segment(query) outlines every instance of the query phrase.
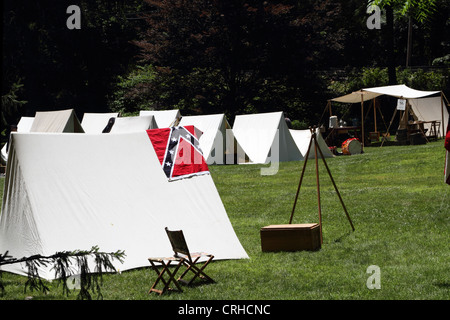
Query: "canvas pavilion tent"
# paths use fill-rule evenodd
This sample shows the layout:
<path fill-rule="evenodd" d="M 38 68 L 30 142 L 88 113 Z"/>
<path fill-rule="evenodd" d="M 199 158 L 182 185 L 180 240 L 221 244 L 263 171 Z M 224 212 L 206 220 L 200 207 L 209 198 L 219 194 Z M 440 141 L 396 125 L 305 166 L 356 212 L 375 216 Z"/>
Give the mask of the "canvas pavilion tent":
<path fill-rule="evenodd" d="M 236 116 L 233 126 L 233 132 L 238 142 L 249 157 L 251 163 L 268 163 L 273 161 L 277 162 L 303 160 L 303 157 L 292 136 L 286 123 L 283 112 L 268 112 L 270 113 L 249 114 Z"/>
<path fill-rule="evenodd" d="M 112 133 L 127 133 L 143 131 L 150 129 L 158 128 L 157 124 L 156 124 L 154 116 L 150 115 L 145 116 L 123 117 L 119 117 L 115 118 L 114 124 L 109 132 Z"/>
<path fill-rule="evenodd" d="M 311 131 L 309 129 L 305 130 L 299 130 L 289 129 L 290 132 L 295 142 L 303 157 L 305 158 L 308 151 L 308 147 L 310 146 L 311 135 Z M 316 128 L 316 138 L 319 147 L 322 152 L 323 156 L 326 158 L 334 157 L 333 153 L 331 152 L 321 134 L 319 128 Z M 315 158 L 314 148 L 314 144 L 311 144 L 308 159 Z M 320 157 L 320 151 L 316 154 Z"/>
<path fill-rule="evenodd" d="M 117 118 L 119 114 L 120 113 L 84 113 L 83 118 L 81 124 L 86 134 L 87 133 L 102 133 L 103 129 L 108 125 L 108 122 L 110 118 Z"/>
<path fill-rule="evenodd" d="M 52 111 L 36 112 L 30 132 L 55 132 L 62 133 L 60 132 L 73 133 L 84 133 L 84 131 L 77 116 L 76 115 L 74 109 L 66 109 L 68 110 Z"/>
<path fill-rule="evenodd" d="M 225 164 L 242 163 L 246 162 L 246 156 L 244 151 L 237 141 L 229 124 L 224 114 L 214 114 L 210 115 L 183 116 L 179 124 L 180 126 L 189 125 L 193 125 L 203 132 L 199 139 L 200 145 L 208 164 Z"/>
<path fill-rule="evenodd" d="M 51 134 L 45 133 L 13 134 L 7 171 L 0 220 L 0 252 L 8 252 L 13 257 L 27 257 L 37 254 L 48 256 L 60 251 L 88 250 L 97 245 L 100 252 L 115 252 L 123 249 L 126 255 L 123 264 L 118 261 L 112 261 L 118 271 L 150 266 L 147 257 L 168 257 L 174 255 L 164 228 L 183 230 L 191 250 L 211 252 L 218 259 L 244 259 L 248 257 L 233 229 L 211 176 L 207 174 L 170 182 L 163 171 L 147 132 L 143 132 L 111 134 Z M 52 266 L 40 265 L 39 272 L 44 279 L 53 279 L 55 275 Z M 23 266 L 18 263 L 2 266 L 3 271 L 24 274 Z"/>
<path fill-rule="evenodd" d="M 335 98 L 330 100 L 329 105 L 331 115 L 331 101 L 347 103 L 361 103 L 362 133 L 364 137 L 364 101 L 372 100 L 381 95 L 387 95 L 408 101 L 406 109 L 410 104 L 413 111 L 419 120 L 424 121 L 436 120 L 441 122 L 442 133 L 444 137 L 444 127 L 442 124 L 445 124 L 448 117 L 448 112 L 447 108 L 444 104 L 444 97 L 442 91 L 423 91 L 410 88 L 403 84 L 399 85 L 394 85 L 362 89 L 340 97 Z M 404 122 L 407 121 L 407 117 L 405 117 Z M 408 110 L 404 111 L 407 115 Z M 436 96 L 432 99 L 430 98 Z M 394 113 L 395 116 L 396 109 Z"/>
<path fill-rule="evenodd" d="M 141 110 L 139 114 L 140 116 L 153 115 L 155 118 L 156 123 L 159 129 L 160 128 L 164 128 L 169 127 L 175 125 L 177 125 L 178 120 L 181 118 L 181 114 L 179 110 L 175 109 L 176 110 Z"/>

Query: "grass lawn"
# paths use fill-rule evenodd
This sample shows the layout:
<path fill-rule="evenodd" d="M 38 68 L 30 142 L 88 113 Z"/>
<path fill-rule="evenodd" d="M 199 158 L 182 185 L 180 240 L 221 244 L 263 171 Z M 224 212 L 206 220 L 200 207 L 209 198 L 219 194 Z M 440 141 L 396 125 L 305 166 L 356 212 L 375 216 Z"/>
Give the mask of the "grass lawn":
<path fill-rule="evenodd" d="M 245 260 L 215 261 L 208 266 L 209 274 L 217 283 L 187 288 L 182 292 L 161 296 L 146 293 L 155 279 L 155 273 L 148 268 L 103 276 L 102 294 L 104 299 L 139 300 L 371 300 L 446 300 L 450 298 L 450 249 L 449 240 L 450 186 L 443 182 L 444 149 L 442 140 L 418 146 L 386 146 L 382 148 L 366 148 L 363 154 L 326 159 L 355 228 L 353 233 L 323 164 L 319 161 L 323 230 L 323 244 L 321 250 L 315 252 L 261 253 L 260 228 L 272 224 L 287 224 L 289 220 L 303 162 L 281 163 L 277 174 L 265 177 L 260 174 L 261 165 L 211 166 L 210 171 L 235 231 L 250 258 Z M 293 223 L 318 223 L 318 215 L 314 160 L 309 160 L 294 218 Z M 53 283 L 49 294 L 45 295 L 39 292 L 22 291 L 26 278 L 3 272 L 5 294 L 1 299 L 23 299 L 29 295 L 36 299 L 76 299 L 75 292 L 68 297 L 62 296 L 62 290 Z M 370 265 L 379 266 L 381 289 L 368 289 L 366 283 L 371 274 L 366 272 Z M 0 182 L 3 191 L 4 177 Z"/>

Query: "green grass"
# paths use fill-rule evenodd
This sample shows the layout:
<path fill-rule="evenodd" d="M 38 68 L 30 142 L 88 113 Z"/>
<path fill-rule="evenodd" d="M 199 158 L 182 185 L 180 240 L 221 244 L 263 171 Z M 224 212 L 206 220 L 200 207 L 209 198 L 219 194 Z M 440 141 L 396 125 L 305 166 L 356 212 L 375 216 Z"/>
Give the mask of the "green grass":
<path fill-rule="evenodd" d="M 282 163 L 277 174 L 269 176 L 260 175 L 261 165 L 211 166 L 210 171 L 236 233 L 251 259 L 244 260 L 215 261 L 207 268 L 217 283 L 188 288 L 182 293 L 173 293 L 161 297 L 147 292 L 155 278 L 155 273 L 148 268 L 103 276 L 102 292 L 104 299 L 157 300 L 207 299 L 212 300 L 344 300 L 402 300 L 406 299 L 445 300 L 450 299 L 450 256 L 449 235 L 450 187 L 443 182 L 444 146 L 441 140 L 418 146 L 388 146 L 381 148 L 366 148 L 364 154 L 336 157 L 327 162 L 356 229 L 353 233 L 323 164 L 319 161 L 323 230 L 323 244 L 321 250 L 315 252 L 261 253 L 260 228 L 267 225 L 288 223 L 303 162 Z M 293 223 L 318 223 L 318 216 L 314 161 L 309 160 L 295 214 Z M 5 295 L 2 299 L 24 299 L 27 295 L 37 299 L 76 299 L 75 293 L 66 298 L 55 284 L 51 284 L 51 292 L 46 296 L 38 292 L 22 292 L 26 278 L 4 272 Z M 365 272 L 370 265 L 378 265 L 381 271 L 381 289 L 367 289 L 366 282 L 370 274 Z"/>

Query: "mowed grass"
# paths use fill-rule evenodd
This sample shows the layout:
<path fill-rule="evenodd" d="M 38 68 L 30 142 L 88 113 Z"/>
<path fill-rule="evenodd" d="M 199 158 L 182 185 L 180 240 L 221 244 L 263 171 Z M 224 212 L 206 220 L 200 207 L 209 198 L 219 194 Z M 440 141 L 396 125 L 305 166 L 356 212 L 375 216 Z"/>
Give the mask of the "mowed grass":
<path fill-rule="evenodd" d="M 260 228 L 268 225 L 288 223 L 304 161 L 281 163 L 275 175 L 261 176 L 262 165 L 209 166 L 212 176 L 234 229 L 250 258 L 243 260 L 215 261 L 208 267 L 208 274 L 215 279 L 216 283 L 186 288 L 183 293 L 173 293 L 161 296 L 146 293 L 156 278 L 153 270 L 146 268 L 103 276 L 102 294 L 104 299 L 139 300 L 309 300 L 402 300 L 406 299 L 435 300 L 446 300 L 450 298 L 450 251 L 449 240 L 450 186 L 444 183 L 443 174 L 445 151 L 442 140 L 418 146 L 386 146 L 382 148 L 365 148 L 364 154 L 338 157 L 326 160 L 355 227 L 353 232 L 323 164 L 319 159 L 320 188 L 323 230 L 323 244 L 319 251 L 265 253 L 261 251 Z M 319 222 L 317 200 L 315 162 L 309 159 L 292 223 L 314 223 Z M 39 292 L 22 291 L 26 278 L 3 272 L 5 294 L 2 299 L 23 299 L 28 296 L 38 299 L 76 299 L 76 291 L 67 297 L 63 296 L 61 288 L 54 283 L 50 284 L 51 292 L 46 295 Z M 369 289 L 366 283 L 371 274 L 366 271 L 371 264 L 380 267 L 380 289 Z"/>

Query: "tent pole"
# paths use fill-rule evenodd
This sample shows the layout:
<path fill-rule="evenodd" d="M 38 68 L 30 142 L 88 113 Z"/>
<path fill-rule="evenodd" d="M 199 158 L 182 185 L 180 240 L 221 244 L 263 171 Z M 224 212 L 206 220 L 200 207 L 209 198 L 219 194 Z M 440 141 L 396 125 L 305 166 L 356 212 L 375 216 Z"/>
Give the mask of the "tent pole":
<path fill-rule="evenodd" d="M 327 110 L 329 110 L 330 116 L 330 118 L 332 114 L 331 105 L 331 100 L 328 100 L 326 107 L 325 107 L 318 124 L 320 127 L 320 123 L 321 123 L 324 116 Z"/>
<path fill-rule="evenodd" d="M 302 182 L 305 171 L 306 166 L 309 155 L 309 154 L 313 139 L 312 136 L 311 136 L 307 152 L 305 158 L 303 167 L 299 182 L 295 198 L 293 207 L 290 218 L 289 223 L 290 225 L 292 222 L 294 213 L 298 197 Z"/>
<path fill-rule="evenodd" d="M 377 106 L 377 110 L 378 110 L 383 121 L 385 128 L 387 129 L 388 126 L 386 124 L 383 113 L 382 112 L 379 103 Z"/>
<path fill-rule="evenodd" d="M 443 100 L 443 93 L 441 90 L 441 108 L 442 124 L 442 137 L 445 138 L 445 134 L 444 131 L 445 133 L 444 126 L 445 128 L 444 117 Z"/>
<path fill-rule="evenodd" d="M 319 221 L 321 237 L 321 244 L 322 242 L 322 220 L 321 216 L 320 193 L 319 179 L 318 164 L 318 157 L 317 150 L 322 158 L 322 159 L 326 169 L 334 187 L 344 211 L 353 231 L 355 231 L 355 228 L 346 208 L 339 191 L 333 178 L 330 170 L 327 164 L 323 154 L 320 148 L 316 139 L 316 129 L 314 126 L 314 131 L 311 130 L 311 136 L 307 153 L 306 154 L 305 162 L 302 171 L 294 203 L 289 222 L 291 225 L 293 218 L 293 216 L 298 198 L 300 189 L 304 175 L 308 157 L 309 157 L 309 152 L 313 142 L 314 142 L 316 167 L 316 176 L 318 196 L 319 217 Z"/>
<path fill-rule="evenodd" d="M 376 98 L 374 98 L 373 103 L 374 119 L 374 131 L 377 132 L 377 123 L 376 108 Z"/>
<path fill-rule="evenodd" d="M 351 219 L 348 213 L 345 205 L 339 192 L 335 182 L 333 178 L 330 170 L 327 164 L 322 152 L 320 148 L 318 148 L 318 150 L 322 158 L 324 164 L 329 175 L 336 192 L 337 193 L 342 206 L 351 226 L 353 231 L 355 231 L 355 229 Z"/>
<path fill-rule="evenodd" d="M 405 127 L 407 130 L 408 132 L 408 125 L 410 112 L 410 108 L 409 99 L 406 99 L 406 108 L 404 118 L 404 123 Z"/>
<path fill-rule="evenodd" d="M 388 128 L 387 129 L 387 133 L 389 133 L 390 128 L 393 121 L 397 112 L 397 108 L 396 108 L 392 117 Z M 382 143 L 380 147 L 382 147 L 384 143 L 385 140 L 383 139 Z"/>
<path fill-rule="evenodd" d="M 313 133 L 311 130 L 312 137 L 314 141 L 315 162 L 316 172 L 316 184 L 317 188 L 318 208 L 319 219 L 320 237 L 321 243 L 323 243 L 322 226 L 321 204 L 320 197 L 320 192 L 319 173 L 318 160 L 317 147 L 317 143 L 315 129 Z"/>
<path fill-rule="evenodd" d="M 450 103 L 449 101 L 443 92 L 442 90 L 441 93 L 441 94 L 444 98 L 447 103 L 448 106 Z"/>
<path fill-rule="evenodd" d="M 364 138 L 364 105 L 363 94 L 361 94 L 361 126 L 362 134 L 361 132 L 362 148 L 364 152 L 364 145 L 365 147 Z"/>

